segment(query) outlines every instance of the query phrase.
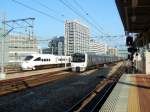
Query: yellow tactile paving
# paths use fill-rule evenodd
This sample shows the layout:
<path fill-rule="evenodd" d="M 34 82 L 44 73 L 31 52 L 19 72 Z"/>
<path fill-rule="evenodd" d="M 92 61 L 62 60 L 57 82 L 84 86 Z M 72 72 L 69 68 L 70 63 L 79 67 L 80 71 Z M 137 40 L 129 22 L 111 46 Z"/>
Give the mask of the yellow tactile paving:
<path fill-rule="evenodd" d="M 128 112 L 140 112 L 140 106 L 139 101 L 138 88 L 135 86 L 131 86 L 129 89 L 128 103 Z M 134 77 L 130 77 L 130 80 L 133 85 L 134 85 L 138 84 L 136 82 L 136 78 Z"/>
<path fill-rule="evenodd" d="M 139 98 L 140 104 L 140 108 L 141 112 L 150 112 L 150 105 L 149 107 L 150 101 L 150 76 L 148 75 L 143 75 L 145 74 L 136 76 L 136 80 L 139 86 L 138 89 Z"/>
<path fill-rule="evenodd" d="M 108 98 L 107 100 L 102 107 L 99 112 L 150 112 L 150 75 L 140 74 L 123 74 L 123 75 L 120 79 L 116 86 L 113 90 L 111 94 Z M 122 94 L 123 93 L 125 94 Z"/>

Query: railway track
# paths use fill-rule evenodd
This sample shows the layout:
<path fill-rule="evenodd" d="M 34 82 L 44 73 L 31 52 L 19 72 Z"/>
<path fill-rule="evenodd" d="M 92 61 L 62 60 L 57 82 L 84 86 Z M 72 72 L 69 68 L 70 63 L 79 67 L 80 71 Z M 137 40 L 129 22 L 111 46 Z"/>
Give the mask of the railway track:
<path fill-rule="evenodd" d="M 0 80 L 0 96 L 3 95 L 15 92 L 22 90 L 23 90 L 37 86 L 41 85 L 42 84 L 43 84 L 57 80 L 62 79 L 66 77 L 71 77 L 69 76 L 77 75 L 81 74 L 81 73 L 71 72 L 62 70 L 58 71 L 50 72 L 46 73 L 44 72 L 40 72 L 40 70 L 35 70 L 37 71 L 26 71 L 22 72 L 23 74 L 36 72 L 39 74 L 29 75 L 25 76 L 27 75 L 25 75 L 21 77 L 7 79 L 5 80 Z M 87 71 L 82 73 L 88 73 L 89 75 L 91 71 L 92 73 L 94 70 L 89 70 Z M 94 69 L 96 70 L 98 69 Z"/>
<path fill-rule="evenodd" d="M 0 83 L 0 95 L 4 95 L 10 93 L 15 92 L 26 89 L 36 86 L 47 83 L 53 81 L 61 79 L 65 77 L 76 75 L 81 73 L 79 73 L 69 72 L 61 70 L 60 71 L 56 71 L 48 73 L 40 73 L 40 69 L 35 71 L 26 71 L 20 72 L 24 74 L 29 73 L 36 72 L 40 74 L 26 76 L 24 76 L 16 78 L 12 78 L 4 80 L 1 80 Z M 92 71 L 90 70 L 86 71 L 85 73 L 89 71 Z"/>
<path fill-rule="evenodd" d="M 72 76 L 77 74 L 78 73 L 73 73 L 65 71 L 60 70 L 62 71 L 58 71 L 47 73 L 41 74 L 28 76 L 15 78 L 11 79 L 1 80 L 0 83 L 0 95 L 4 95 L 10 93 L 15 92 L 26 89 L 37 86 L 43 84 L 53 81 L 65 78 L 66 77 Z"/>
<path fill-rule="evenodd" d="M 43 70 L 56 68 L 60 67 L 64 67 L 66 65 L 45 65 L 47 66 L 42 66 L 36 67 L 36 70 L 21 70 L 21 67 L 7 67 L 4 69 L 5 73 L 9 74 L 16 73 L 25 73 L 31 71 Z M 70 65 L 71 64 L 67 64 L 68 68 Z"/>
<path fill-rule="evenodd" d="M 68 108 L 67 112 L 98 112 L 100 108 L 103 104 L 110 93 L 121 76 L 124 71 L 124 66 L 125 65 L 121 66 L 113 73 L 108 77 L 101 76 L 101 77 L 103 80 L 90 92 L 86 95 L 80 100 L 76 103 L 69 109 Z"/>

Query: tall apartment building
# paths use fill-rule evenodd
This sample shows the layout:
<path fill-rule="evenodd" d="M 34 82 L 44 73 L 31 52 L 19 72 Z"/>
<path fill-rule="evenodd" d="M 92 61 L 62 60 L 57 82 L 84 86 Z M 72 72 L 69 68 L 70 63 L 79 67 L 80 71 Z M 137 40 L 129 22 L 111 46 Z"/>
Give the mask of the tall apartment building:
<path fill-rule="evenodd" d="M 79 21 L 75 20 L 66 20 L 65 23 L 65 51 L 67 55 L 70 55 L 74 53 L 80 53 L 89 52 L 89 45 L 90 37 L 89 28 L 85 25 L 81 24 Z"/>
<path fill-rule="evenodd" d="M 107 54 L 108 49 L 107 48 L 107 44 L 103 43 L 96 42 L 95 40 L 91 39 L 90 41 L 89 48 L 89 52 L 91 52 L 101 54 Z"/>
<path fill-rule="evenodd" d="M 27 55 L 35 53 L 38 53 L 37 42 L 36 38 L 30 37 L 26 35 L 20 34 L 12 33 L 10 34 L 5 38 L 4 43 L 4 51 L 3 55 L 4 57 L 4 61 L 5 65 L 8 64 L 19 64 L 25 57 Z M 2 54 L 2 49 L 1 51 L 0 49 L 0 54 Z M 2 55 L 0 57 L 0 62 L 2 61 L 1 58 Z M 1 50 L 2 45 L 1 47 L 1 42 L 0 44 L 0 48 Z"/>

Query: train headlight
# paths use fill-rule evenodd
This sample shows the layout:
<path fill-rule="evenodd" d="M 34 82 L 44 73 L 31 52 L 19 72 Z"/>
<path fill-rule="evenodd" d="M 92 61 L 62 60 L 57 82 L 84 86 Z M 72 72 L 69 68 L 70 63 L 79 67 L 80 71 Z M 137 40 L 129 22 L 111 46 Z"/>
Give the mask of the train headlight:
<path fill-rule="evenodd" d="M 25 62 L 21 64 L 21 68 L 24 70 L 29 69 L 30 68 L 29 63 Z"/>
<path fill-rule="evenodd" d="M 27 69 L 27 67 L 25 63 L 22 63 L 21 66 L 22 69 Z"/>

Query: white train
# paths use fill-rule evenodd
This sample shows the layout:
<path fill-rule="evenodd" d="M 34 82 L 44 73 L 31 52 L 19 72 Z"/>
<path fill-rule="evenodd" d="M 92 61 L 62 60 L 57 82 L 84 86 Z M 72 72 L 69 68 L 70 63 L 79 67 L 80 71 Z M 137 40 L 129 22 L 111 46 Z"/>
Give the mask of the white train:
<path fill-rule="evenodd" d="M 57 65 L 66 64 L 64 63 L 69 64 L 71 61 L 71 56 L 60 56 L 48 54 L 32 54 L 27 56 L 26 56 L 24 60 L 21 64 L 21 69 L 24 70 L 34 70 L 39 67 L 43 66 L 54 65 L 54 66 Z"/>
<path fill-rule="evenodd" d="M 81 70 L 81 72 L 86 70 L 87 69 L 91 67 L 93 67 L 97 65 L 108 63 L 122 60 L 124 58 L 114 56 L 110 56 L 102 55 L 87 53 L 76 53 L 72 55 L 72 59 L 71 66 L 72 71 L 80 72 Z"/>

